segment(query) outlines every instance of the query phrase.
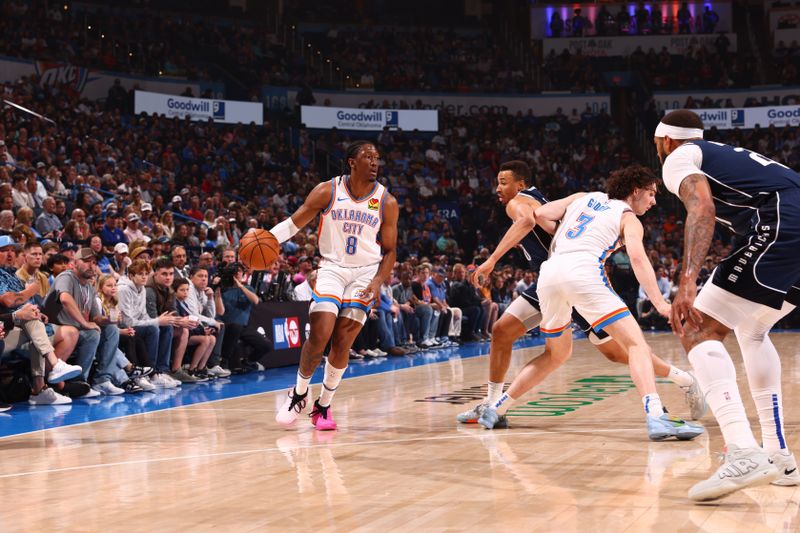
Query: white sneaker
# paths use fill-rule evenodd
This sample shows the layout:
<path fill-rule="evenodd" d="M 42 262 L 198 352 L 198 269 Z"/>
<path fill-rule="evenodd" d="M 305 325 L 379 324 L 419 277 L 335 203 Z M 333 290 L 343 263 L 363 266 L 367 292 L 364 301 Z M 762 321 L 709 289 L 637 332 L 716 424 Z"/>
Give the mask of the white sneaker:
<path fill-rule="evenodd" d="M 687 404 L 690 409 L 690 416 L 692 420 L 698 420 L 703 417 L 707 410 L 707 404 L 705 400 L 705 397 L 694 374 L 690 372 L 694 382 L 688 387 L 682 387 L 685 392 L 685 399 Z"/>
<path fill-rule="evenodd" d="M 231 374 L 230 370 L 224 369 L 220 365 L 216 365 L 207 369 L 209 374 L 218 377 L 229 377 Z"/>
<path fill-rule="evenodd" d="M 289 426 L 307 409 L 307 400 L 309 393 L 308 389 L 303 396 L 295 395 L 293 387 L 287 392 L 287 396 L 276 414 L 276 420 L 280 425 Z"/>
<path fill-rule="evenodd" d="M 175 381 L 169 376 L 165 373 L 156 373 L 151 375 L 149 379 L 153 386 L 168 389 L 176 388 Z"/>
<path fill-rule="evenodd" d="M 797 470 L 797 464 L 793 454 L 785 450 L 785 452 L 778 452 L 771 455 L 770 458 L 779 472 L 780 476 L 770 484 L 781 486 L 795 486 L 800 484 L 800 474 Z"/>
<path fill-rule="evenodd" d="M 366 349 L 365 348 L 364 352 L 366 356 L 373 357 L 378 357 L 379 355 L 377 351 L 376 350 Z"/>
<path fill-rule="evenodd" d="M 255 370 L 258 372 L 262 372 L 266 370 L 265 366 L 264 366 L 259 362 L 255 362 L 255 366 L 256 366 Z"/>
<path fill-rule="evenodd" d="M 41 390 L 39 394 L 29 396 L 28 403 L 31 405 L 60 405 L 72 403 L 72 399 L 66 396 L 60 394 L 51 388 L 45 388 Z"/>
<path fill-rule="evenodd" d="M 740 448 L 734 445 L 729 445 L 722 464 L 710 478 L 694 485 L 689 491 L 688 495 L 691 500 L 698 501 L 714 500 L 741 489 L 770 483 L 778 479 L 781 474 L 766 453 L 760 448 Z"/>
<path fill-rule="evenodd" d="M 77 397 L 79 399 L 85 399 L 94 398 L 98 397 L 102 395 L 99 391 L 93 388 L 90 388 L 88 392 L 81 396 Z"/>
<path fill-rule="evenodd" d="M 371 350 L 377 355 L 375 356 L 383 357 L 388 355 L 387 352 L 381 350 L 380 348 L 375 348 L 377 349 Z"/>
<path fill-rule="evenodd" d="M 153 385 L 147 377 L 137 377 L 139 378 L 134 378 L 134 382 L 145 391 L 152 391 L 156 389 L 155 385 Z"/>
<path fill-rule="evenodd" d="M 104 382 L 94 385 L 93 389 L 99 392 L 104 395 L 109 396 L 114 396 L 122 394 L 126 391 L 121 388 L 117 387 L 110 381 L 104 381 Z"/>
<path fill-rule="evenodd" d="M 78 365 L 70 365 L 59 359 L 50 372 L 47 379 L 48 383 L 53 384 L 59 383 L 79 376 L 82 372 L 82 368 Z"/>

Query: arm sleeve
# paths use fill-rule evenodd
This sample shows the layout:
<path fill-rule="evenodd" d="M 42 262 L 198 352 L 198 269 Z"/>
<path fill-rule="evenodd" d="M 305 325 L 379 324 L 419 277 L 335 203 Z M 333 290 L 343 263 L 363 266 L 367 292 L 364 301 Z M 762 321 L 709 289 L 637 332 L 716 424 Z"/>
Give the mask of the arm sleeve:
<path fill-rule="evenodd" d="M 662 173 L 663 178 L 666 188 L 678 197 L 681 183 L 688 176 L 694 174 L 703 174 L 701 169 L 703 156 L 702 151 L 699 146 L 692 144 L 684 144 L 672 152 L 666 159 L 663 166 Z"/>

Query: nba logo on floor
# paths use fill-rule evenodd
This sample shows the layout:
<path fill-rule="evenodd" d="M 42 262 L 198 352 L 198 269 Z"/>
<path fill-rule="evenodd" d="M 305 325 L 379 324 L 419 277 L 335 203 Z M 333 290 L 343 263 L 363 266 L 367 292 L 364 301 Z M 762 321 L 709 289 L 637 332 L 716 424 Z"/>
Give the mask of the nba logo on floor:
<path fill-rule="evenodd" d="M 212 118 L 215 120 L 225 120 L 225 101 L 214 101 L 213 103 Z"/>
<path fill-rule="evenodd" d="M 274 349 L 284 349 L 297 348 L 301 346 L 301 341 L 299 325 L 299 319 L 296 317 L 290 317 L 286 318 L 276 318 L 272 320 L 273 328 Z"/>

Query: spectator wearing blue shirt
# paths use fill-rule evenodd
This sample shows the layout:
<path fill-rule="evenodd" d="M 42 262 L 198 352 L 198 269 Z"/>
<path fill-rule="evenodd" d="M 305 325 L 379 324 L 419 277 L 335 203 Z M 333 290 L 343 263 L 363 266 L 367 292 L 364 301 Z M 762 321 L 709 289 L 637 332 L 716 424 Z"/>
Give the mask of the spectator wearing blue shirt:
<path fill-rule="evenodd" d="M 438 268 L 426 282 L 431 294 L 431 305 L 434 311 L 434 316 L 438 316 L 438 322 L 435 326 L 434 336 L 436 341 L 441 344 L 446 345 L 451 342 L 449 336 L 452 323 L 455 315 L 453 309 L 448 305 L 446 297 L 447 291 L 447 286 L 445 281 L 446 271 L 442 268 Z"/>
<path fill-rule="evenodd" d="M 103 228 L 100 234 L 103 246 L 112 247 L 119 243 L 129 243 L 121 227 L 120 221 L 122 217 L 122 213 L 115 212 L 109 215 Z"/>

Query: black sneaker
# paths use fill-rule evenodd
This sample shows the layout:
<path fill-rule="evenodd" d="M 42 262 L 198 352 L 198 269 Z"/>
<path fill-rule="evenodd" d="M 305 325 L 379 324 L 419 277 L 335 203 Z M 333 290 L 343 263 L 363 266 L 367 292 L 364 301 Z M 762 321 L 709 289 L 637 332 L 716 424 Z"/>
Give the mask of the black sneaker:
<path fill-rule="evenodd" d="M 125 393 L 139 393 L 145 390 L 140 386 L 133 380 L 129 378 L 129 380 L 121 384 L 120 388 L 124 389 Z"/>
<path fill-rule="evenodd" d="M 128 374 L 131 379 L 134 379 L 142 377 L 146 377 L 150 375 L 154 372 L 154 367 L 148 367 L 134 366 Z"/>
<path fill-rule="evenodd" d="M 188 370 L 189 374 L 196 378 L 197 382 L 205 382 L 209 380 L 209 378 L 207 372 L 203 373 L 202 374 L 200 370 L 197 369 L 193 370 Z"/>
<path fill-rule="evenodd" d="M 71 398 L 79 398 L 83 397 L 87 394 L 89 394 L 92 389 L 90 385 L 83 381 L 75 380 L 73 381 L 67 381 L 63 383 L 63 388 L 58 392 Z"/>

